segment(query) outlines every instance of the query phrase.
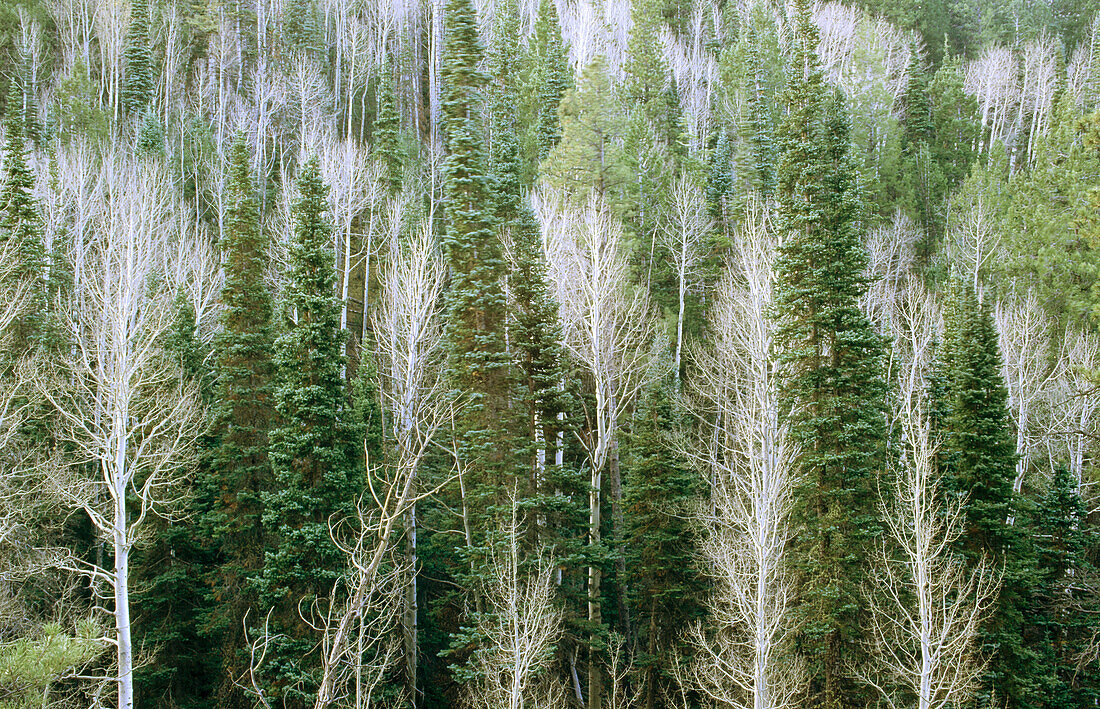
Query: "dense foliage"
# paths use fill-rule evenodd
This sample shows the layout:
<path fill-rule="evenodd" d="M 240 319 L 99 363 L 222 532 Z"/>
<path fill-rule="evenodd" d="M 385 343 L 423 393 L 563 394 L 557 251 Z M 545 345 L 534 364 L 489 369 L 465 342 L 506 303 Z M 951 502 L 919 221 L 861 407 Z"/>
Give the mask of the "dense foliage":
<path fill-rule="evenodd" d="M 1100 8 L 1084 0 L 795 2 L 643 0 L 109 2 L 12 0 L 0 12 L 0 707 L 480 707 L 486 709 L 669 707 L 1007 709 L 1094 707 L 1100 695 Z"/>

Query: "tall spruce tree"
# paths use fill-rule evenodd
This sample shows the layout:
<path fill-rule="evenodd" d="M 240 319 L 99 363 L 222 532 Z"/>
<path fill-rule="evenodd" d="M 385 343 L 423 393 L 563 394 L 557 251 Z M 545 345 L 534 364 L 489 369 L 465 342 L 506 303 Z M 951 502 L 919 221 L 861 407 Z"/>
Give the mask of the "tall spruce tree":
<path fill-rule="evenodd" d="M 536 77 L 538 98 L 536 132 L 537 160 L 544 160 L 549 152 L 561 139 L 559 108 L 562 99 L 568 90 L 573 87 L 572 72 L 568 63 L 555 3 L 551 0 L 541 0 L 535 27 L 534 45 L 536 56 Z"/>
<path fill-rule="evenodd" d="M 1039 501 L 1031 528 L 1036 547 L 1037 591 L 1029 616 L 1030 633 L 1029 642 L 1038 645 L 1041 665 L 1046 669 L 1047 679 L 1043 688 L 1044 702 L 1041 706 L 1047 709 L 1082 709 L 1095 706 L 1100 697 L 1100 679 L 1093 673 L 1080 671 L 1080 660 L 1100 629 L 1100 601 L 1087 587 L 1097 576 L 1090 558 L 1100 540 L 1096 528 L 1087 519 L 1087 510 L 1079 492 L 1078 483 L 1065 465 L 1059 464 L 1048 489 Z"/>
<path fill-rule="evenodd" d="M 641 705 L 647 709 L 670 705 L 688 689 L 676 669 L 689 662 L 682 638 L 683 629 L 702 618 L 701 601 L 706 583 L 694 560 L 696 552 L 695 536 L 688 512 L 704 493 L 704 481 L 682 456 L 677 454 L 672 437 L 680 415 L 675 409 L 673 381 L 659 381 L 649 388 L 627 447 L 625 508 L 627 521 L 626 550 L 637 628 L 638 648 L 634 659 L 643 676 L 644 693 Z"/>
<path fill-rule="evenodd" d="M 153 85 L 153 70 L 149 39 L 148 7 L 147 0 L 134 0 L 131 7 L 131 14 L 124 52 L 126 71 L 123 84 L 122 105 L 125 113 L 130 116 L 139 116 L 151 102 Z"/>
<path fill-rule="evenodd" d="M 3 367 L 9 367 L 18 358 L 39 344 L 43 331 L 46 307 L 46 255 L 43 237 L 44 226 L 41 215 L 33 197 L 35 178 L 27 162 L 27 147 L 23 129 L 21 105 L 14 98 L 22 93 L 14 80 L 9 91 L 8 111 L 4 125 L 6 131 L 0 189 L 0 245 L 14 250 L 15 266 L 10 276 L 14 281 L 10 285 L 28 289 L 28 299 L 24 308 L 13 325 Z"/>
<path fill-rule="evenodd" d="M 783 236 L 776 263 L 776 342 L 780 367 L 781 400 L 800 454 L 796 461 L 799 482 L 795 489 L 791 558 L 799 583 L 793 611 L 799 622 L 796 646 L 809 671 L 809 703 L 828 709 L 865 706 L 865 697 L 849 677 L 850 667 L 859 662 L 864 604 L 860 594 L 874 540 L 882 531 L 875 491 L 884 459 L 885 419 L 885 388 L 882 370 L 883 346 L 858 304 L 869 285 L 864 275 L 867 259 L 858 228 L 859 206 L 855 172 L 848 158 L 849 144 L 843 97 L 828 95 L 815 49 L 818 37 L 805 0 L 797 3 L 796 32 L 786 99 L 788 114 L 779 133 L 780 156 L 777 173 L 778 226 Z"/>
<path fill-rule="evenodd" d="M 1015 434 L 1008 408 L 1007 393 L 1001 375 L 997 333 L 988 307 L 980 303 L 970 284 L 952 280 L 945 317 L 945 333 L 935 361 L 937 389 L 933 389 L 935 422 L 941 445 L 939 456 L 944 492 L 962 501 L 966 528 L 957 543 L 957 552 L 971 565 L 986 557 L 1004 570 L 999 601 L 980 635 L 983 652 L 991 659 L 975 706 L 1024 707 L 1039 706 L 1042 699 L 1044 669 L 1040 667 L 1036 650 L 1025 641 L 1025 616 L 1034 591 L 1034 548 L 1025 528 L 1031 513 L 1013 491 L 1016 466 Z"/>
<path fill-rule="evenodd" d="M 350 429 L 342 370 L 343 333 L 340 328 L 340 308 L 334 295 L 335 273 L 331 226 L 325 214 L 328 188 L 321 179 L 318 158 L 312 157 L 301 167 L 297 182 L 298 196 L 293 206 L 294 236 L 290 246 L 288 279 L 283 307 L 284 330 L 275 341 L 274 402 L 279 421 L 270 434 L 269 458 L 274 477 L 274 490 L 262 495 L 264 535 L 270 539 L 257 583 L 260 608 L 272 610 L 273 631 L 283 636 L 275 640 L 268 671 L 269 692 L 289 708 L 307 707 L 317 668 L 317 636 L 303 619 L 316 601 L 324 611 L 325 602 L 347 562 L 330 536 L 330 522 L 354 519 L 356 501 L 363 488 L 363 474 L 355 452 L 359 447 Z"/>
<path fill-rule="evenodd" d="M 213 554 L 209 583 L 210 591 L 204 629 L 218 649 L 222 681 L 217 693 L 220 706 L 236 705 L 241 697 L 232 680 L 246 670 L 241 623 L 247 609 L 256 604 L 255 587 L 250 581 L 263 567 L 266 538 L 263 522 L 263 495 L 273 490 L 273 477 L 268 454 L 269 434 L 274 422 L 272 403 L 274 337 L 271 298 L 264 278 L 268 265 L 268 240 L 261 228 L 246 138 L 238 135 L 230 151 L 224 230 L 220 241 L 226 278 L 221 293 L 220 329 L 214 340 L 215 364 L 210 433 L 204 444 L 205 452 L 198 484 L 204 537 Z"/>
<path fill-rule="evenodd" d="M 403 178 L 404 164 L 400 146 L 400 121 L 397 111 L 390 70 L 384 68 L 380 75 L 376 95 L 377 110 L 372 135 L 372 142 L 376 153 L 381 159 L 386 171 L 385 178 L 391 194 L 398 192 L 401 188 Z"/>
<path fill-rule="evenodd" d="M 469 481 L 474 482 L 487 497 L 472 500 L 472 514 L 485 514 L 486 506 L 498 502 L 512 473 L 509 448 L 501 445 L 510 434 L 509 360 L 505 344 L 505 298 L 503 288 L 505 269 L 502 246 L 497 230 L 490 176 L 482 141 L 482 123 L 479 112 L 487 79 L 478 67 L 484 54 L 478 34 L 475 12 L 470 0 L 451 0 L 448 5 L 445 33 L 444 70 L 445 175 L 444 194 L 446 222 L 442 243 L 451 278 L 445 299 L 446 335 L 449 346 L 447 370 L 453 389 L 468 400 L 456 424 L 457 453 Z"/>

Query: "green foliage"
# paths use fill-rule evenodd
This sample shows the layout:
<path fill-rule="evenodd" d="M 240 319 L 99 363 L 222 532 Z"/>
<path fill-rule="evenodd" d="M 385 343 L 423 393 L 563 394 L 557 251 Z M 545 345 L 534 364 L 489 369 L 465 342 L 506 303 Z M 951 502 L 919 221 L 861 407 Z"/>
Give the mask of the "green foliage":
<path fill-rule="evenodd" d="M 704 494 L 704 481 L 676 451 L 671 436 L 685 423 L 675 408 L 670 382 L 653 385 L 646 396 L 625 456 L 625 487 L 624 511 L 627 523 L 625 538 L 627 564 L 638 632 L 639 650 L 635 660 L 644 676 L 643 685 L 647 693 L 646 706 L 663 706 L 674 701 L 681 689 L 674 670 L 689 661 L 682 646 L 682 630 L 703 616 L 700 601 L 706 586 L 694 562 L 695 538 L 689 519 L 690 510 Z"/>
<path fill-rule="evenodd" d="M 568 63 L 555 3 L 551 0 L 541 0 L 536 25 L 533 45 L 535 69 L 534 73 L 535 91 L 537 98 L 535 138 L 538 160 L 545 160 L 550 151 L 562 139 L 559 115 L 559 106 L 567 91 L 573 87 L 573 75 Z"/>
<path fill-rule="evenodd" d="M 124 112 L 130 116 L 140 116 L 152 99 L 153 79 L 153 68 L 150 48 L 148 6 L 146 0 L 133 0 L 131 7 L 131 14 L 124 52 L 126 69 L 122 90 L 122 104 Z"/>
<path fill-rule="evenodd" d="M 214 380 L 209 435 L 204 441 L 204 458 L 199 473 L 198 491 L 203 537 L 214 557 L 210 560 L 209 595 L 203 632 L 219 646 L 217 654 L 222 666 L 220 695 L 233 696 L 239 692 L 228 679 L 244 672 L 242 625 L 245 611 L 256 602 L 255 587 L 249 580 L 261 571 L 268 537 L 263 526 L 263 496 L 273 491 L 273 475 L 268 455 L 268 434 L 274 423 L 273 410 L 274 340 L 271 297 L 264 279 L 268 265 L 268 238 L 261 230 L 249 152 L 242 135 L 235 140 L 230 153 L 224 230 L 220 243 L 226 276 L 221 295 L 220 330 L 214 340 Z"/>
<path fill-rule="evenodd" d="M 103 630 L 90 620 L 78 623 L 74 633 L 66 632 L 58 623 L 44 625 L 33 638 L 24 638 L 0 644 L 0 709 L 27 709 L 38 706 L 45 706 L 52 685 L 77 673 L 105 652 L 109 646 L 103 638 Z"/>
<path fill-rule="evenodd" d="M 540 174 L 553 186 L 578 203 L 582 203 L 594 192 L 605 197 L 620 216 L 628 211 L 632 202 L 626 198 L 637 176 L 631 170 L 618 139 L 623 135 L 625 122 L 618 112 L 614 89 L 603 58 L 598 58 L 584 69 L 575 88 L 565 94 L 560 107 L 562 138 L 560 143 L 552 149 L 540 167 Z"/>
<path fill-rule="evenodd" d="M 789 113 L 779 132 L 780 156 L 777 173 L 778 227 L 783 236 L 776 263 L 775 318 L 782 404 L 791 424 L 791 436 L 801 452 L 796 462 L 800 482 L 794 492 L 792 561 L 797 575 L 798 590 L 793 610 L 800 627 L 795 643 L 810 673 L 809 696 L 814 705 L 834 709 L 864 705 L 861 693 L 849 678 L 847 668 L 859 661 L 864 612 L 861 586 L 881 524 L 874 497 L 885 452 L 885 390 L 882 371 L 883 346 L 858 304 L 868 285 L 864 275 L 867 259 L 858 228 L 859 203 L 855 173 L 848 156 L 849 140 L 842 96 L 828 97 L 816 54 L 817 37 L 805 3 L 800 3 L 792 67 L 786 97 Z"/>
<path fill-rule="evenodd" d="M 354 519 L 355 504 L 363 487 L 362 471 L 355 454 L 358 444 L 350 434 L 344 386 L 341 374 L 343 334 L 340 328 L 340 308 L 334 296 L 335 273 L 330 224 L 325 214 L 328 187 L 320 179 L 318 158 L 312 157 L 301 167 L 297 182 L 298 196 L 293 205 L 294 237 L 290 245 L 288 279 L 282 305 L 284 329 L 275 342 L 274 402 L 279 424 L 271 431 L 269 455 L 275 481 L 274 490 L 261 494 L 263 533 L 268 541 L 262 570 L 256 581 L 260 609 L 273 608 L 272 625 L 283 636 L 276 641 L 267 672 L 270 692 L 291 708 L 308 704 L 316 663 L 316 634 L 302 618 L 316 602 L 323 609 L 335 582 L 347 563 L 330 536 L 330 523 Z"/>
<path fill-rule="evenodd" d="M 376 92 L 377 109 L 375 121 L 373 125 L 372 140 L 375 151 L 386 168 L 386 179 L 391 193 L 397 192 L 401 187 L 404 169 L 404 163 L 400 143 L 400 121 L 397 113 L 393 88 L 388 71 L 383 71 Z"/>
<path fill-rule="evenodd" d="M 1088 587 L 1095 582 L 1097 571 L 1089 559 L 1100 541 L 1095 526 L 1088 522 L 1086 509 L 1079 491 L 1079 483 L 1064 465 L 1057 465 L 1048 490 L 1037 505 L 1030 530 L 1035 541 L 1038 582 L 1035 598 L 1028 614 L 1029 635 L 1027 644 L 1039 647 L 1040 661 L 1048 678 L 1043 688 L 1044 706 L 1053 709 L 1082 709 L 1094 705 L 1100 696 L 1100 684 L 1092 673 L 1079 671 L 1081 660 L 1100 626 L 1097 616 L 1098 600 Z"/>
<path fill-rule="evenodd" d="M 980 303 L 970 285 L 954 281 L 944 316 L 945 335 L 936 357 L 937 381 L 942 383 L 939 391 L 934 391 L 935 431 L 941 441 L 939 460 L 944 493 L 962 503 L 964 514 L 963 533 L 956 543 L 957 551 L 971 567 L 986 558 L 1004 571 L 1001 590 L 995 610 L 980 632 L 981 650 L 991 658 L 976 706 L 1036 706 L 1041 701 L 1043 673 L 1035 649 L 1024 638 L 1025 613 L 1034 585 L 1035 551 L 1022 527 L 1029 508 L 1015 495 L 1013 487 L 1016 473 L 1015 434 L 1008 410 L 1007 393 L 1001 377 L 997 335 L 988 306 Z"/>
<path fill-rule="evenodd" d="M 4 353 L 4 367 L 10 367 L 13 361 L 38 344 L 44 333 L 46 310 L 46 256 L 43 238 L 44 225 L 33 195 L 35 178 L 27 163 L 27 149 L 20 112 L 17 104 L 9 103 L 8 117 L 5 122 L 6 138 L 3 152 L 2 179 L 0 186 L 0 247 L 13 249 L 14 266 L 8 277 L 11 281 L 6 285 L 26 289 L 27 301 L 13 324 L 11 338 L 8 343 L 9 350 Z M 17 92 L 14 81 L 9 94 Z"/>
<path fill-rule="evenodd" d="M 58 91 L 58 136 L 63 143 L 67 144 L 80 137 L 86 137 L 91 143 L 107 134 L 107 113 L 99 106 L 87 65 L 82 56 L 76 56 L 71 72 L 59 81 Z"/>

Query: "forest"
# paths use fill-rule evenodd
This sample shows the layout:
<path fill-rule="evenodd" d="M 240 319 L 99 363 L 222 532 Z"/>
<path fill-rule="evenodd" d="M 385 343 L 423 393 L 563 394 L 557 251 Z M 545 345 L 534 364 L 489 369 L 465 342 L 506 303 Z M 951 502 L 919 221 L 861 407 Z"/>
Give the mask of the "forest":
<path fill-rule="evenodd" d="M 0 709 L 1083 709 L 1100 705 L 1100 2 L 1093 0 L 207 0 L 0 0 Z"/>

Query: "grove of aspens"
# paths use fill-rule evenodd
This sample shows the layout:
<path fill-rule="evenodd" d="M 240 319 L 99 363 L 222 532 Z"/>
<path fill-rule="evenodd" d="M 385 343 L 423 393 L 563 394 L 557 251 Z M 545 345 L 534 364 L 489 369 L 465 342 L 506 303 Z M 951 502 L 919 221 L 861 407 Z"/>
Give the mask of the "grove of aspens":
<path fill-rule="evenodd" d="M 0 709 L 1083 709 L 1100 707 L 1100 0 L 0 0 Z"/>

